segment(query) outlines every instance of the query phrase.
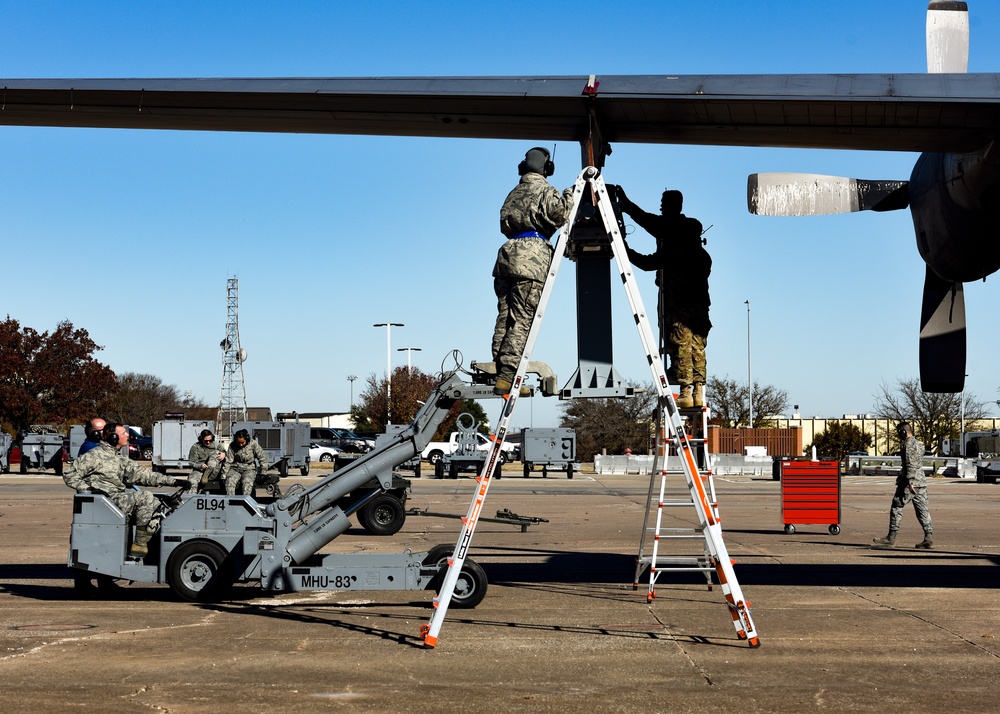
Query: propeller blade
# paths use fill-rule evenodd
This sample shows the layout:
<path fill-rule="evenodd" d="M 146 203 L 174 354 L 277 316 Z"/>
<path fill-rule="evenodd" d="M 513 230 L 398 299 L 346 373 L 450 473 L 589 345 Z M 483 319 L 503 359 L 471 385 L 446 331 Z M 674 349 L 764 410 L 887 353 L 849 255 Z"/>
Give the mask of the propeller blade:
<path fill-rule="evenodd" d="M 929 73 L 967 73 L 970 37 L 967 3 L 947 0 L 932 0 L 928 6 L 926 30 L 927 65 Z"/>
<path fill-rule="evenodd" d="M 907 208 L 909 202 L 908 183 L 904 181 L 876 181 L 812 174 L 775 172 L 752 174 L 748 177 L 748 209 L 752 214 L 774 216 L 800 216 L 855 212 L 864 210 L 885 211 Z"/>
<path fill-rule="evenodd" d="M 963 283 L 943 280 L 927 266 L 924 281 L 919 348 L 919 360 L 921 387 L 924 392 L 947 393 L 963 392 L 966 364 L 966 325 Z"/>

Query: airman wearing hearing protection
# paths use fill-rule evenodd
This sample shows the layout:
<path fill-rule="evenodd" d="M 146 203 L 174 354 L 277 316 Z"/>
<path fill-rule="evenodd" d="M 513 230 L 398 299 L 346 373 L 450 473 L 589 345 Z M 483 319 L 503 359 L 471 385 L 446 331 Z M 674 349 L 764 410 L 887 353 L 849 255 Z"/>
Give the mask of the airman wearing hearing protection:
<path fill-rule="evenodd" d="M 567 188 L 561 193 L 546 180 L 555 172 L 549 151 L 541 147 L 529 149 L 518 168 L 521 178 L 518 184 L 508 195 L 500 211 L 500 230 L 508 239 L 499 250 L 493 272 L 495 293 L 498 300 L 498 313 L 492 345 L 492 352 L 498 375 L 494 389 L 497 394 L 509 393 L 541 295 L 542 288 L 552 259 L 553 248 L 548 241 L 567 221 L 573 205 L 573 188 Z"/>
<path fill-rule="evenodd" d="M 151 492 L 132 488 L 134 485 L 188 487 L 188 480 L 159 474 L 149 469 L 141 467 L 118 451 L 122 445 L 128 445 L 129 432 L 124 425 L 108 422 L 101 433 L 103 439 L 92 449 L 68 466 L 63 475 L 65 484 L 79 493 L 89 492 L 105 495 L 123 512 L 130 523 L 137 527 L 130 553 L 133 558 L 146 556 L 148 539 L 159 527 L 159 507 L 161 502 Z"/>

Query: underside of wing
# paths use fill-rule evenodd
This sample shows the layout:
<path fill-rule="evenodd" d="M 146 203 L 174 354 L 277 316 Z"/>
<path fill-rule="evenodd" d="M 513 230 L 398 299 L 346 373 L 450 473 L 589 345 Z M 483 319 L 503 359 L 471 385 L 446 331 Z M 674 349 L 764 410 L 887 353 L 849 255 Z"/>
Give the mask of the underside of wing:
<path fill-rule="evenodd" d="M 585 77 L 185 79 L 1 79 L 0 125 L 385 135 L 548 140 L 583 140 L 598 123 L 602 135 L 611 142 L 962 152 L 978 150 L 996 136 L 1000 122 L 1000 74 L 880 75 L 626 75 L 598 77 L 595 84 Z"/>

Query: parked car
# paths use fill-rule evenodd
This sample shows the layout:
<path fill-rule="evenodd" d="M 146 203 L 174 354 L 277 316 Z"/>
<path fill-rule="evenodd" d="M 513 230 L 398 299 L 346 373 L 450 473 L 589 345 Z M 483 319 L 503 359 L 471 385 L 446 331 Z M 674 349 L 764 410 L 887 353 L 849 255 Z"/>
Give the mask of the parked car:
<path fill-rule="evenodd" d="M 333 463 L 341 452 L 341 450 L 335 447 L 322 445 L 315 443 L 310 443 L 309 454 L 310 463 Z"/>
<path fill-rule="evenodd" d="M 152 460 L 153 454 L 152 437 L 143 435 L 132 427 L 128 427 L 129 433 L 129 457 L 133 459 Z"/>
<path fill-rule="evenodd" d="M 331 447 L 347 453 L 365 453 L 372 448 L 365 440 L 346 429 L 336 429 L 328 427 L 310 427 L 310 439 L 313 443 L 323 446 Z"/>
<path fill-rule="evenodd" d="M 341 428 L 335 428 L 334 431 L 343 439 L 359 447 L 363 453 L 374 449 L 375 443 L 374 439 L 364 437 L 349 429 Z"/>

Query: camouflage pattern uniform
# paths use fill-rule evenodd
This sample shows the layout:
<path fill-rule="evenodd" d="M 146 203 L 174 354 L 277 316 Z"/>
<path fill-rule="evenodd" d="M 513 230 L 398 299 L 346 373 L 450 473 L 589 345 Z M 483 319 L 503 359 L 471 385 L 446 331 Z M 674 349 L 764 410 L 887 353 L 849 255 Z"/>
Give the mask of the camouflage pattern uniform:
<path fill-rule="evenodd" d="M 567 188 L 561 194 L 539 173 L 529 172 L 522 176 L 519 183 L 508 195 L 500 211 L 500 230 L 508 239 L 499 250 L 493 272 L 495 293 L 498 299 L 498 313 L 492 345 L 492 354 L 499 374 L 514 377 L 541 294 L 542 289 L 552 258 L 553 248 L 547 240 L 566 223 L 573 204 L 573 188 Z"/>
<path fill-rule="evenodd" d="M 251 495 L 254 489 L 257 473 L 257 467 L 255 462 L 259 462 L 261 473 L 265 472 L 270 467 L 266 453 L 256 440 L 251 439 L 243 448 L 237 448 L 235 442 L 231 443 L 227 451 L 222 474 L 225 484 L 226 493 L 233 496 L 236 492 L 236 484 L 240 483 L 240 493 L 244 495 Z"/>
<path fill-rule="evenodd" d="M 192 490 L 204 488 L 209 482 L 219 480 L 223 467 L 223 462 L 217 458 L 218 454 L 226 453 L 221 447 L 215 445 L 207 446 L 198 441 L 189 450 L 188 460 L 193 470 L 189 478 Z M 202 465 L 208 466 L 205 470 L 200 470 Z"/>
<path fill-rule="evenodd" d="M 706 355 L 707 337 L 712 325 L 709 318 L 710 297 L 708 280 L 713 262 L 701 242 L 702 226 L 700 222 L 683 214 L 663 216 L 646 213 L 627 199 L 621 201 L 621 209 L 656 240 L 657 245 L 655 253 L 646 255 L 638 253 L 626 245 L 629 260 L 639 269 L 657 272 L 656 284 L 660 287 L 660 304 L 658 312 L 661 326 L 661 334 L 665 339 L 665 352 L 670 358 L 669 378 L 671 383 L 682 385 L 703 384 L 707 381 Z"/>
<path fill-rule="evenodd" d="M 906 504 L 912 500 L 918 521 L 922 527 L 927 541 L 931 541 L 933 528 L 928 504 L 926 479 L 922 466 L 924 445 L 913 436 L 909 436 L 905 441 L 901 450 L 902 468 L 896 482 L 896 488 L 890 511 L 889 538 L 893 539 L 901 526 L 903 510 Z"/>
<path fill-rule="evenodd" d="M 131 523 L 139 527 L 147 527 L 151 534 L 160 526 L 157 512 L 160 502 L 151 492 L 131 489 L 131 485 L 162 486 L 174 486 L 176 478 L 163 474 L 158 474 L 146 468 L 139 466 L 106 442 L 102 441 L 89 451 L 69 465 L 63 475 L 65 484 L 79 493 L 89 491 L 104 494 L 124 513 Z"/>

